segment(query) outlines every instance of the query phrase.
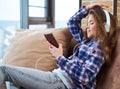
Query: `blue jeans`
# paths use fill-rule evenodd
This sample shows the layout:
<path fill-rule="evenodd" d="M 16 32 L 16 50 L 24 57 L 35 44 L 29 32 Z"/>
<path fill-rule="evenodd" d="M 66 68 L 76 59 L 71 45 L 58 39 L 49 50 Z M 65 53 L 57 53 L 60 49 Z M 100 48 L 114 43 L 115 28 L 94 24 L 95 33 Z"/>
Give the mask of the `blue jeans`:
<path fill-rule="evenodd" d="M 26 89 L 66 89 L 66 87 L 61 80 L 55 73 L 51 72 L 47 72 L 34 69 L 22 67 L 11 66 L 7 65 L 0 65 L 0 84 L 1 84 L 5 81 L 9 81 L 13 83 L 15 86 L 19 88 L 20 87 L 24 87 Z"/>

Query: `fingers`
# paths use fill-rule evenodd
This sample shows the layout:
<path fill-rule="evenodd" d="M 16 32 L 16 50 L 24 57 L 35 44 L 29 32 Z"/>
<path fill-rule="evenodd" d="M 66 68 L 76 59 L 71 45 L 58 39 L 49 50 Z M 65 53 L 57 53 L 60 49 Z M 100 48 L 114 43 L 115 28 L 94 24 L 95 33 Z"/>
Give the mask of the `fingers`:
<path fill-rule="evenodd" d="M 59 58 L 59 56 L 63 55 L 63 51 L 62 44 L 59 43 L 59 48 L 57 48 L 54 46 L 50 44 L 49 46 L 49 50 L 52 55 L 57 59 Z"/>
<path fill-rule="evenodd" d="M 49 42 L 49 48 L 50 52 L 52 52 L 58 49 L 59 48 L 57 48 L 51 44 Z M 59 47 L 62 47 L 62 44 L 59 44 Z"/>
<path fill-rule="evenodd" d="M 49 48 L 50 53 L 53 53 L 54 51 L 54 49 L 50 47 Z"/>
<path fill-rule="evenodd" d="M 103 3 L 96 3 L 86 6 L 86 9 L 89 10 L 95 7 L 95 6 L 99 6 L 104 9 L 108 8 L 109 6 L 107 4 Z"/>
<path fill-rule="evenodd" d="M 104 3 L 95 3 L 94 2 L 93 7 L 98 6 L 108 8 L 108 5 Z"/>
<path fill-rule="evenodd" d="M 50 45 L 49 48 L 50 52 L 53 52 L 55 49 L 56 48 L 52 45 Z"/>
<path fill-rule="evenodd" d="M 57 48 L 55 46 L 49 43 L 49 46 L 52 48 Z M 63 44 L 59 43 L 59 47 L 62 47 L 62 45 Z"/>
<path fill-rule="evenodd" d="M 98 5 L 104 9 L 108 8 L 109 6 L 108 5 L 104 3 L 101 3 Z"/>
<path fill-rule="evenodd" d="M 49 50 L 51 54 L 53 53 L 54 49 L 53 50 L 54 46 L 53 45 L 49 43 Z"/>
<path fill-rule="evenodd" d="M 62 47 L 62 45 L 63 44 L 59 43 L 59 47 Z"/>

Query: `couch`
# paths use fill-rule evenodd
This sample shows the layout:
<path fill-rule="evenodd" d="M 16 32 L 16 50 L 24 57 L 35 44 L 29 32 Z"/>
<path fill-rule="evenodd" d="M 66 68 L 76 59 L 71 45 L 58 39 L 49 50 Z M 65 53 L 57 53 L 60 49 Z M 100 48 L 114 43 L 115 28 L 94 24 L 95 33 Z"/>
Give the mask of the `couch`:
<path fill-rule="evenodd" d="M 53 33 L 53 34 L 58 42 L 58 43 L 62 43 L 63 45 L 64 54 L 66 57 L 72 54 L 74 46 L 76 45 L 76 41 L 72 38 L 72 36 L 68 30 L 68 28 L 66 27 L 64 28 L 60 28 L 42 29 L 38 29 L 30 30 L 32 29 L 27 30 L 23 29 L 18 29 L 9 46 L 3 58 L 3 59 L 2 63 L 5 64 L 19 66 L 27 67 L 32 68 L 39 69 L 37 70 L 51 71 L 55 68 L 57 68 L 56 64 L 55 66 L 56 61 L 53 56 L 49 53 L 48 47 L 48 43 L 43 35 L 46 33 Z M 117 33 L 117 42 L 115 50 L 114 50 L 112 59 L 113 61 L 114 62 L 109 65 L 105 66 L 104 65 L 102 69 L 105 69 L 105 71 L 100 71 L 99 75 L 97 76 L 98 82 L 97 89 L 120 89 L 120 31 L 118 28 Z M 0 84 L 0 89 L 7 89 L 5 88 L 5 84 L 4 82 L 1 86 Z M 99 77 L 100 75 L 100 79 Z"/>

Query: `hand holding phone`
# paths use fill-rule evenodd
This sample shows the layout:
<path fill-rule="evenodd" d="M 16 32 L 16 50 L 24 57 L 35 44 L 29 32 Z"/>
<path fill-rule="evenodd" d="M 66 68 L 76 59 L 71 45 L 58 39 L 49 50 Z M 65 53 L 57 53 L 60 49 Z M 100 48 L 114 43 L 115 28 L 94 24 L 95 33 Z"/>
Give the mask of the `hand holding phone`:
<path fill-rule="evenodd" d="M 54 46 L 58 48 L 59 46 L 59 45 L 56 40 L 52 33 L 47 33 L 49 34 L 44 34 L 45 37 L 49 43 L 50 43 Z"/>

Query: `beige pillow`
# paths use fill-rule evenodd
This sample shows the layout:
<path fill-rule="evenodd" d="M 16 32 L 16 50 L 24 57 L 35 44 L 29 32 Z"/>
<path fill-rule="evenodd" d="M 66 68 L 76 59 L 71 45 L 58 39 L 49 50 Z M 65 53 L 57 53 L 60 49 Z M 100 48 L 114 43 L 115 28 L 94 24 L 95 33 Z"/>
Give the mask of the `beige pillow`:
<path fill-rule="evenodd" d="M 67 56 L 68 50 L 68 46 L 72 37 L 72 36 L 68 30 L 68 28 L 54 28 L 50 29 L 41 29 L 31 30 L 21 31 L 17 32 L 10 45 L 3 59 L 3 63 L 6 64 L 18 66 L 20 66 L 34 68 L 47 71 L 49 70 L 50 71 L 57 67 L 56 66 L 56 62 L 55 57 L 53 57 L 49 51 L 48 47 L 48 43 L 45 38 L 44 35 L 45 33 L 49 33 L 52 32 L 58 42 L 63 44 L 64 55 Z"/>

